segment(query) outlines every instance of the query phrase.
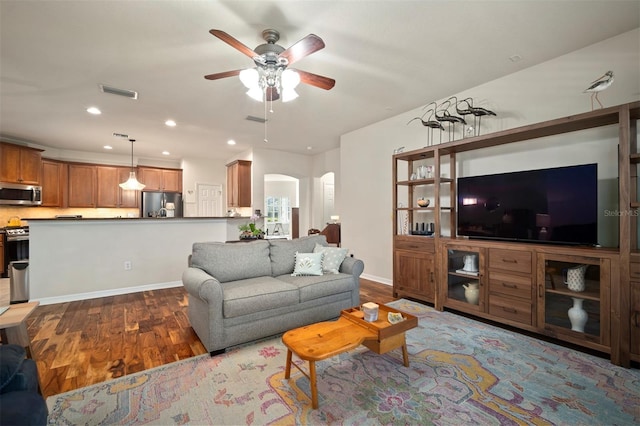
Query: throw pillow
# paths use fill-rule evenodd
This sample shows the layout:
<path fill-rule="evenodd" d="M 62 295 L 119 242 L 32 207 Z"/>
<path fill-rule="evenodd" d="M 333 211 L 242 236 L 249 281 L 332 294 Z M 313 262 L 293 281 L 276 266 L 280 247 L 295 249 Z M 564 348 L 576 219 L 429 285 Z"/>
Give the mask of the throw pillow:
<path fill-rule="evenodd" d="M 295 259 L 295 264 L 294 271 L 291 276 L 312 275 L 316 275 L 318 276 L 323 275 L 322 265 L 323 261 L 323 253 L 302 253 L 296 252 Z"/>
<path fill-rule="evenodd" d="M 348 249 L 344 248 L 334 247 L 329 247 L 316 244 L 314 249 L 314 253 L 323 253 L 323 272 L 329 274 L 338 274 L 341 265 L 347 254 Z"/>

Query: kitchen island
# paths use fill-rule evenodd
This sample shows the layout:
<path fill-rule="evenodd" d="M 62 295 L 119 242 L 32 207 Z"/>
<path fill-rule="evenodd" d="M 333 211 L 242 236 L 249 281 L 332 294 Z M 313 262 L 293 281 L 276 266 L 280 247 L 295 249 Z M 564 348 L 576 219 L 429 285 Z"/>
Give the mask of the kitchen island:
<path fill-rule="evenodd" d="M 30 240 L 29 261 L 30 300 L 38 300 L 42 304 L 48 304 L 130 293 L 140 291 L 179 286 L 194 242 L 238 240 L 238 226 L 248 222 L 248 217 L 188 217 L 183 218 L 110 218 L 28 219 Z"/>

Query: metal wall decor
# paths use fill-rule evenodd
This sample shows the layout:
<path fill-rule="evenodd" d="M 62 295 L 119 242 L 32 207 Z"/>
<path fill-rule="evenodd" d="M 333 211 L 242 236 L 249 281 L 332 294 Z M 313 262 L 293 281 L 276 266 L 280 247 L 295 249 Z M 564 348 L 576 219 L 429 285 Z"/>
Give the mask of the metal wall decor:
<path fill-rule="evenodd" d="M 434 129 L 440 129 L 439 143 L 442 143 L 442 134 L 445 130 L 445 123 L 448 128 L 448 141 L 450 142 L 456 139 L 456 124 L 462 124 L 462 138 L 466 137 L 479 136 L 480 132 L 481 120 L 483 116 L 497 116 L 494 112 L 485 108 L 473 106 L 473 98 L 469 97 L 459 101 L 455 95 L 443 101 L 439 106 L 436 102 L 432 102 L 422 107 L 427 111 L 420 117 L 416 117 L 410 120 L 407 125 L 415 120 L 420 120 L 423 126 L 428 127 L 429 131 L 427 135 L 427 146 L 433 145 L 433 133 Z M 473 123 L 471 126 L 465 118 L 468 115 L 473 116 Z M 453 107 L 457 115 L 452 114 L 449 110 Z"/>

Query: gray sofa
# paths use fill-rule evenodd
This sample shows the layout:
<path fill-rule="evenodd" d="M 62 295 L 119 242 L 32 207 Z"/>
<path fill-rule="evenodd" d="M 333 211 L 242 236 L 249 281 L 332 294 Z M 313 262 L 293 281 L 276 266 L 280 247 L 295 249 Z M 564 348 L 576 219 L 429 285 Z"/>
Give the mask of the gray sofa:
<path fill-rule="evenodd" d="M 188 316 L 193 328 L 206 348 L 212 355 L 223 352 L 228 347 L 284 332 L 290 329 L 339 317 L 341 310 L 359 305 L 359 278 L 364 268 L 363 261 L 347 256 L 343 261 L 337 274 L 328 273 L 318 276 L 292 276 L 295 264 L 296 253 L 313 253 L 316 244 L 327 247 L 326 239 L 322 234 L 291 240 L 258 240 L 250 242 L 226 243 L 203 242 L 194 243 L 187 270 L 183 273 L 182 280 L 189 297 Z"/>

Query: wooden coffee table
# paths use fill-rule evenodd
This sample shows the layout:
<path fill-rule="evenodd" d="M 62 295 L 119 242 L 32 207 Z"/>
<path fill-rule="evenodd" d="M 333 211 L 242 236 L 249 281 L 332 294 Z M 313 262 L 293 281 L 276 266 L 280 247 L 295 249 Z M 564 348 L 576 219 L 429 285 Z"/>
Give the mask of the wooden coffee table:
<path fill-rule="evenodd" d="M 35 310 L 40 302 L 35 302 L 12 304 L 7 311 L 0 315 L 0 333 L 3 342 L 10 344 L 17 344 L 25 348 L 29 357 L 32 358 L 32 353 L 30 340 L 27 329 L 26 320 L 29 315 Z"/>
<path fill-rule="evenodd" d="M 406 345 L 405 335 L 406 331 L 417 326 L 418 322 L 416 317 L 403 312 L 404 321 L 394 324 L 389 323 L 387 319 L 388 312 L 400 312 L 384 305 L 379 305 L 379 311 L 378 320 L 371 322 L 364 321 L 364 313 L 357 307 L 343 310 L 339 319 L 335 321 L 322 322 L 294 329 L 285 333 L 282 338 L 284 345 L 288 348 L 285 375 L 285 379 L 290 379 L 292 365 L 308 378 L 310 382 L 312 408 L 317 409 L 318 405 L 316 367 L 315 362 L 340 354 L 355 348 L 362 344 L 378 354 L 383 354 L 397 348 L 402 348 L 404 366 L 409 367 L 409 360 Z M 301 359 L 309 362 L 309 369 L 308 373 L 291 361 L 293 352 Z"/>

